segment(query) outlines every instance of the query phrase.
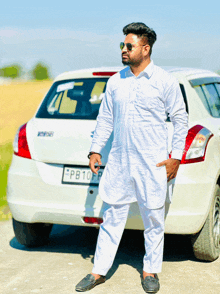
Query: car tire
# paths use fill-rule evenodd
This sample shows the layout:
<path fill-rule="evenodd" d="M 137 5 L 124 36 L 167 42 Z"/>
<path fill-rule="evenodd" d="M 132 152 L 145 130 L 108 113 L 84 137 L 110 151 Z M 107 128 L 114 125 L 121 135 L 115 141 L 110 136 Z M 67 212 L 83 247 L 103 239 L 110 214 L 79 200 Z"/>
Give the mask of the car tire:
<path fill-rule="evenodd" d="M 12 219 L 15 236 L 17 240 L 21 245 L 25 245 L 27 247 L 36 247 L 44 245 L 48 242 L 49 236 L 52 229 L 53 224 L 37 223 L 27 223 L 18 221 L 14 219 Z"/>
<path fill-rule="evenodd" d="M 213 199 L 208 216 L 203 227 L 201 231 L 191 237 L 193 248 L 194 254 L 197 259 L 208 261 L 212 261 L 216 260 L 219 256 L 220 252 L 220 189 L 219 185 L 216 185 Z"/>

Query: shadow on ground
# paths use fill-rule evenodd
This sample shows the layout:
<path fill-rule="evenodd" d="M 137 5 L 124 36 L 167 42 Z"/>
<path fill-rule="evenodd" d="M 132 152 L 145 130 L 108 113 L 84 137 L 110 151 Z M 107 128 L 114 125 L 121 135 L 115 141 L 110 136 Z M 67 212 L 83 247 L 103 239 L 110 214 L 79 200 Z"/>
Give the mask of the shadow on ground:
<path fill-rule="evenodd" d="M 63 253 L 80 254 L 85 259 L 90 258 L 92 263 L 98 234 L 98 230 L 95 228 L 61 225 L 54 225 L 50 237 L 48 244 L 44 246 L 35 248 L 27 248 L 19 243 L 15 237 L 10 242 L 10 246 L 18 250 L 45 252 L 52 252 Z M 144 250 L 144 240 L 142 231 L 125 230 L 113 265 L 107 276 L 109 279 L 114 273 L 120 264 L 126 264 L 134 267 L 141 275 L 142 271 L 142 262 L 145 251 Z M 173 262 L 189 260 L 196 261 L 192 251 L 190 239 L 188 236 L 172 235 L 165 235 L 164 258 L 164 262 Z"/>

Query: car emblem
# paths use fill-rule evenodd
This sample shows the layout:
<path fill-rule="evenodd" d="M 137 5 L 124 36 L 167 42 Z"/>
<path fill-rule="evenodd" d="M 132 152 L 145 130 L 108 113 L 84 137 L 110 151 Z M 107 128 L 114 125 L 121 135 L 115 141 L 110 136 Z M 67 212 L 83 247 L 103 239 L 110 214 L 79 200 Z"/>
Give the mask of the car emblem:
<path fill-rule="evenodd" d="M 38 132 L 38 135 L 36 136 L 43 137 L 53 137 L 54 133 L 53 131 L 48 132 L 46 131 L 42 131 Z"/>

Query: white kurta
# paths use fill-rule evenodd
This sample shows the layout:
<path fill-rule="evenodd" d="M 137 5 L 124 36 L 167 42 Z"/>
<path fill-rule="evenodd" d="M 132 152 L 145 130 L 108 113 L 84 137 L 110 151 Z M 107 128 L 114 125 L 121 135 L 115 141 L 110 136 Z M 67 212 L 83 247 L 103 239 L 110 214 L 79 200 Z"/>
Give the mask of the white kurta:
<path fill-rule="evenodd" d="M 167 112 L 174 127 L 172 143 L 172 158 L 181 159 L 185 143 L 185 139 L 188 128 L 188 116 L 185 109 L 185 105 L 177 79 L 167 72 L 155 65 L 151 62 L 144 71 L 140 73 L 137 78 L 132 72 L 129 67 L 127 67 L 110 78 L 107 84 L 106 92 L 100 107 L 97 123 L 90 151 L 101 153 L 113 130 L 113 141 L 112 146 L 104 172 L 99 185 L 99 193 L 103 201 L 110 204 L 120 204 L 129 203 L 137 201 L 145 203 L 147 208 L 154 209 L 162 207 L 165 201 L 167 188 L 167 183 L 166 170 L 165 166 L 160 167 L 156 167 L 156 164 L 168 158 L 168 134 L 166 122 Z"/>

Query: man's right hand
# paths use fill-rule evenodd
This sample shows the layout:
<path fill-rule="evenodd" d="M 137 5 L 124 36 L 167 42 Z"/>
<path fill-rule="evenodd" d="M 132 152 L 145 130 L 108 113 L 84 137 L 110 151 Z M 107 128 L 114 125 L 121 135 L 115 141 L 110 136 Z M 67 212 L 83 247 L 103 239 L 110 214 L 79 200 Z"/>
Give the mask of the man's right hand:
<path fill-rule="evenodd" d="M 90 158 L 89 167 L 90 167 L 92 172 L 96 174 L 98 174 L 98 169 L 99 171 L 101 164 L 102 166 L 101 158 L 100 154 L 95 153 L 91 155 Z M 99 166 L 96 166 L 95 168 L 95 164 L 98 163 Z"/>

